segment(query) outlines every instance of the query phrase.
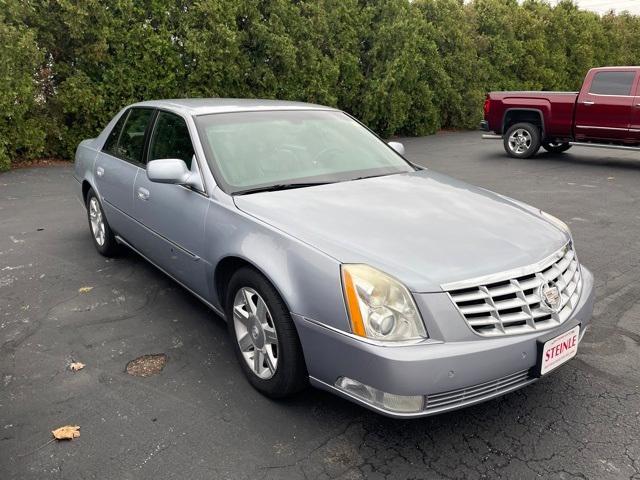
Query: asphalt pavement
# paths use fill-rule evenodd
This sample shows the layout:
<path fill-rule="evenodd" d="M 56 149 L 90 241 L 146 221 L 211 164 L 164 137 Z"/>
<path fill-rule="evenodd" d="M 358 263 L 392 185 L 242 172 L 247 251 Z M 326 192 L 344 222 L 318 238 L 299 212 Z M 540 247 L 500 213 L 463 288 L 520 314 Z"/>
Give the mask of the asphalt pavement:
<path fill-rule="evenodd" d="M 565 220 L 572 229 L 580 261 L 595 273 L 597 296 L 593 325 L 582 343 L 577 357 L 552 375 L 520 391 L 474 407 L 434 417 L 407 421 L 388 419 L 326 393 L 311 389 L 288 401 L 272 401 L 255 392 L 245 380 L 234 357 L 223 321 L 170 279 L 131 252 L 111 261 L 99 256 L 92 245 L 84 210 L 76 198 L 70 166 L 17 170 L 0 175 L 0 479 L 77 479 L 448 479 L 502 478 L 619 479 L 640 477 L 640 153 L 574 148 L 564 154 L 542 154 L 531 160 L 508 159 L 497 141 L 482 141 L 477 131 L 404 139 L 409 159 L 444 173 L 533 204 Z M 166 354 L 166 367 L 156 376 L 136 377 L 125 373 L 127 362 L 143 354 Z M 80 426 L 81 437 L 65 442 L 50 442 L 52 429 L 68 424 Z M 85 368 L 73 374 L 67 367 L 73 361 L 85 363 Z"/>

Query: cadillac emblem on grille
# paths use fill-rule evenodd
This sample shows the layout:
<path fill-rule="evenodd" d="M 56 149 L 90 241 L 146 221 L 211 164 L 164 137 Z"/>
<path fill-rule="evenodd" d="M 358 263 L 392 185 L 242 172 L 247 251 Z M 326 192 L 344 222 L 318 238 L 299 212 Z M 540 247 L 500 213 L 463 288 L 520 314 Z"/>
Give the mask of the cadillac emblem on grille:
<path fill-rule="evenodd" d="M 549 310 L 555 313 L 559 311 L 562 304 L 561 294 L 559 288 L 554 285 L 549 285 L 548 283 L 544 283 L 540 288 L 540 297 L 542 305 L 546 307 Z"/>

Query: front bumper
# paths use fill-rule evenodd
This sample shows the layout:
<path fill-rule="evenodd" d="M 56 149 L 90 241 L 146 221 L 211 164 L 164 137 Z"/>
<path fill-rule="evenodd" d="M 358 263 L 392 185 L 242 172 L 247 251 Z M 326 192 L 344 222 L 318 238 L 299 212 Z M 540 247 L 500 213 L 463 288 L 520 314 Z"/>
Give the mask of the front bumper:
<path fill-rule="evenodd" d="M 335 393 L 388 416 L 406 418 L 427 416 L 481 402 L 520 388 L 535 381 L 533 373 L 537 360 L 537 339 L 546 337 L 555 332 L 561 333 L 577 323 L 581 324 L 581 340 L 590 322 L 594 302 L 593 275 L 582 266 L 583 284 L 581 296 L 577 306 L 567 321 L 555 328 L 527 334 L 492 338 L 471 337 L 465 340 L 447 341 L 438 336 L 413 345 L 391 346 L 371 343 L 353 335 L 334 329 L 297 315 L 293 315 L 303 348 L 311 383 L 315 386 Z M 390 394 L 405 396 L 424 395 L 424 407 L 420 412 L 400 413 L 388 410 L 364 401 L 336 387 L 336 380 L 345 377 Z M 465 322 L 451 308 L 451 319 L 438 318 L 438 324 Z M 438 309 L 437 315 L 445 315 L 445 309 Z"/>

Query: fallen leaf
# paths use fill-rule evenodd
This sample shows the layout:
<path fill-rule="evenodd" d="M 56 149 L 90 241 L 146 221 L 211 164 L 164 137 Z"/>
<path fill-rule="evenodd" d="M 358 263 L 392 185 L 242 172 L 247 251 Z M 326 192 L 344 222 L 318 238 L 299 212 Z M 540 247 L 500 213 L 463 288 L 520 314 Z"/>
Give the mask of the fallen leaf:
<path fill-rule="evenodd" d="M 87 293 L 91 291 L 95 287 L 87 286 L 83 286 L 85 287 L 81 287 L 78 291 L 80 293 Z"/>
<path fill-rule="evenodd" d="M 80 426 L 67 425 L 59 428 L 52 431 L 54 438 L 58 440 L 71 440 L 80 436 Z"/>
<path fill-rule="evenodd" d="M 80 362 L 72 362 L 69 366 L 70 370 L 75 372 L 80 370 L 84 368 L 85 366 L 86 365 Z"/>

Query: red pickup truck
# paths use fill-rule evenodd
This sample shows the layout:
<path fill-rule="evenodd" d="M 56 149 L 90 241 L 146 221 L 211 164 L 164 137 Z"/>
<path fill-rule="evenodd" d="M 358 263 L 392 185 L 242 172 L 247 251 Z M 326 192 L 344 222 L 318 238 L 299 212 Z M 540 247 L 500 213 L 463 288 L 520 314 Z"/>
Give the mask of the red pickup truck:
<path fill-rule="evenodd" d="M 484 119 L 481 123 L 481 129 L 494 132 L 494 135 L 483 135 L 483 138 L 502 139 L 506 153 L 515 158 L 528 158 L 536 154 L 541 146 L 549 152 L 564 152 L 573 145 L 640 150 L 640 71 L 640 67 L 606 67 L 591 69 L 586 76 L 580 92 L 492 92 L 488 94 L 484 106 Z"/>

